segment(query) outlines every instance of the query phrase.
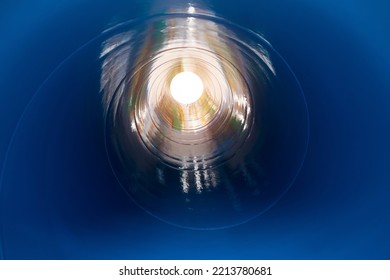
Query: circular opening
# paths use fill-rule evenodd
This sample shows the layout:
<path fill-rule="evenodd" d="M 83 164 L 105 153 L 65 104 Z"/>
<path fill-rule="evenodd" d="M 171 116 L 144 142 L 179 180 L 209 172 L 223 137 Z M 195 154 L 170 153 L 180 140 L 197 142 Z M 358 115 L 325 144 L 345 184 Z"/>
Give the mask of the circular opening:
<path fill-rule="evenodd" d="M 185 71 L 187 72 L 182 72 L 176 75 L 172 80 L 170 86 L 170 91 L 172 96 L 174 100 L 182 104 L 190 104 L 195 102 L 202 96 L 203 92 L 203 83 L 200 77 L 194 73 Z"/>

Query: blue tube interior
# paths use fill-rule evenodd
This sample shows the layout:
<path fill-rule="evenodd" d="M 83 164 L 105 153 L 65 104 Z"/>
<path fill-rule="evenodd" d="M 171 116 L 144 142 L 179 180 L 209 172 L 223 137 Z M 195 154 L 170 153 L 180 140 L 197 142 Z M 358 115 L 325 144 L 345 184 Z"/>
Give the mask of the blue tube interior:
<path fill-rule="evenodd" d="M 388 259 L 390 255 L 390 172 L 390 96 L 390 57 L 389 53 L 390 33 L 389 3 L 385 1 L 278 1 L 266 2 L 209 0 L 204 3 L 221 16 L 264 35 L 285 59 L 297 77 L 305 96 L 309 117 L 309 140 L 305 161 L 293 185 L 277 204 L 257 218 L 238 226 L 216 230 L 194 230 L 165 223 L 147 213 L 133 202 L 121 188 L 110 167 L 105 148 L 99 81 L 94 80 L 100 73 L 99 61 L 93 57 L 100 49 L 100 45 L 83 46 L 107 28 L 119 22 L 157 12 L 168 5 L 178 5 L 178 0 L 162 4 L 145 1 L 67 1 L 21 1 L 0 5 L 1 42 L 0 88 L 0 157 L 2 161 L 0 209 L 1 257 L 7 259 Z M 69 85 L 68 80 L 77 81 L 77 86 Z M 72 63 L 72 67 L 60 68 L 67 63 Z M 62 98 L 77 94 L 79 98 Z"/>

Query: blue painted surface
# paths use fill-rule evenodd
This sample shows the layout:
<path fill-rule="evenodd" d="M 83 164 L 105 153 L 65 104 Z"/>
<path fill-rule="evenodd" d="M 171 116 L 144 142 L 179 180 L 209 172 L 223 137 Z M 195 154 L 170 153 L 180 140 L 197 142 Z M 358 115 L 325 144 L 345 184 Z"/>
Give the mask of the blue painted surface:
<path fill-rule="evenodd" d="M 150 9 L 159 10 L 159 4 L 146 1 L 31 1 L 24 0 L 0 4 L 0 58 L 0 154 L 3 164 L 1 197 L 2 257 L 8 259 L 276 259 L 390 259 L 390 253 L 390 132 L 390 56 L 388 51 L 390 43 L 390 4 L 385 1 L 255 1 L 240 1 L 239 5 L 232 1 L 206 1 L 218 14 L 263 34 L 287 61 L 299 80 L 305 94 L 310 117 L 310 141 L 304 166 L 291 189 L 272 209 L 253 221 L 226 230 L 200 231 L 177 228 L 157 220 L 133 204 L 118 185 L 109 167 L 104 149 L 100 111 L 89 111 L 90 105 L 101 102 L 92 90 L 80 91 L 80 101 L 75 104 L 63 104 L 58 96 L 33 99 L 29 107 L 40 108 L 42 113 L 30 114 L 16 127 L 31 98 L 56 67 L 72 53 L 111 24 L 147 14 Z M 65 74 L 81 81 L 91 79 L 99 66 L 97 62 L 88 68 Z M 51 84 L 61 87 L 64 79 Z M 48 142 L 47 149 L 34 150 L 30 147 L 45 147 Z M 70 112 L 60 109 L 71 107 L 75 110 Z"/>

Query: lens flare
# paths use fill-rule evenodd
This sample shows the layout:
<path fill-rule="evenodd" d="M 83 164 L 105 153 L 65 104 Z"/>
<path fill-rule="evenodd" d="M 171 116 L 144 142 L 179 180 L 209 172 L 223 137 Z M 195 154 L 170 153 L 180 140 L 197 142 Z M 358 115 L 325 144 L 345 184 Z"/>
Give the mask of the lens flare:
<path fill-rule="evenodd" d="M 107 149 L 113 170 L 122 186 L 141 207 L 158 218 L 176 225 L 193 228 L 219 228 L 242 223 L 262 213 L 274 204 L 290 186 L 302 164 L 307 144 L 307 114 L 305 101 L 298 83 L 288 66 L 267 41 L 259 35 L 215 16 L 211 11 L 195 7 L 158 15 L 125 23 L 107 31 L 101 54 L 102 67 L 101 84 L 106 120 Z"/>

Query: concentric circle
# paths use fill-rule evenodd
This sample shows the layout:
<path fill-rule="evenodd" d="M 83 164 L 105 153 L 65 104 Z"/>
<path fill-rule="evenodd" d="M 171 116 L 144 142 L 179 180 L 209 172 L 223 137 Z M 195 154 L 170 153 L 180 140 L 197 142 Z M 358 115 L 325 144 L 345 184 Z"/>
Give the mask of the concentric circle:
<path fill-rule="evenodd" d="M 306 150 L 308 133 L 306 104 L 299 85 L 290 69 L 267 41 L 257 34 L 211 15 L 199 14 L 192 12 L 159 15 L 126 23 L 110 30 L 111 36 L 102 45 L 102 68 L 101 85 L 106 113 L 107 148 L 114 172 L 122 185 L 134 200 L 144 209 L 158 218 L 177 225 L 194 228 L 218 228 L 242 223 L 262 213 L 276 202 L 290 186 L 301 166 Z M 184 75 L 190 80 L 180 80 Z"/>

